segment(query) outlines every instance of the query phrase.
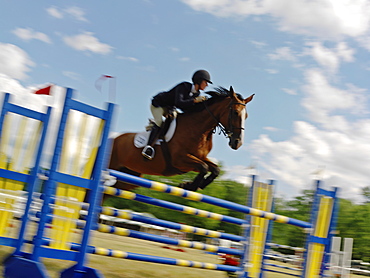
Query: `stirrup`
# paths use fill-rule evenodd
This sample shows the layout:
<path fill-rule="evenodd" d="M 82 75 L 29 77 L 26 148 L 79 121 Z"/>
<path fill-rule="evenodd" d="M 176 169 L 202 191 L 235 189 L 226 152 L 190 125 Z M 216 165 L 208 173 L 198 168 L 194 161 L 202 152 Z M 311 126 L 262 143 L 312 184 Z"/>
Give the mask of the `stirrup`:
<path fill-rule="evenodd" d="M 150 160 L 152 160 L 155 154 L 155 151 L 153 147 L 149 145 L 148 145 L 146 146 L 145 146 L 142 152 L 142 155 L 146 158 Z"/>

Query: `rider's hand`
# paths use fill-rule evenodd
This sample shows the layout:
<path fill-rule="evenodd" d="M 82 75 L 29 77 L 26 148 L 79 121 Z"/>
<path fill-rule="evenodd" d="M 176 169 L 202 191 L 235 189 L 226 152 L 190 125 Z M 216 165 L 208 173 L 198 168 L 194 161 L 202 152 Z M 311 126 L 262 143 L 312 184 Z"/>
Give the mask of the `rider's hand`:
<path fill-rule="evenodd" d="M 195 98 L 194 99 L 195 104 L 196 103 L 202 102 L 208 99 L 207 98 L 206 96 L 199 96 Z"/>

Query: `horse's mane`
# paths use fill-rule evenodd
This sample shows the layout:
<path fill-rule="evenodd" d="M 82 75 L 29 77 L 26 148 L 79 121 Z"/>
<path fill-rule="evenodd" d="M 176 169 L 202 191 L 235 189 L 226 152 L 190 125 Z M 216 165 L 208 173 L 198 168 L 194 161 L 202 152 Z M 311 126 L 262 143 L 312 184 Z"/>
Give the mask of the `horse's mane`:
<path fill-rule="evenodd" d="M 227 89 L 223 87 L 219 86 L 214 89 L 214 91 L 208 91 L 204 93 L 212 97 L 208 98 L 205 102 L 198 103 L 194 105 L 185 111 L 184 112 L 188 113 L 199 112 L 205 109 L 206 106 L 210 106 L 215 103 L 220 101 L 230 96 L 230 91 Z M 243 98 L 240 94 L 236 93 L 237 97 L 241 100 L 243 100 Z"/>

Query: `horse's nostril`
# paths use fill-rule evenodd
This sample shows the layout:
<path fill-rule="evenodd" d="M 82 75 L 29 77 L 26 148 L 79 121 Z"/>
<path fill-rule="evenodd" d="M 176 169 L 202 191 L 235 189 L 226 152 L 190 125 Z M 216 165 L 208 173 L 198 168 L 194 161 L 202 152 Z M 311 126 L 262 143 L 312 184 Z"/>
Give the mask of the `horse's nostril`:
<path fill-rule="evenodd" d="M 236 140 L 235 141 L 235 148 L 237 148 L 239 144 L 240 140 L 238 139 Z"/>

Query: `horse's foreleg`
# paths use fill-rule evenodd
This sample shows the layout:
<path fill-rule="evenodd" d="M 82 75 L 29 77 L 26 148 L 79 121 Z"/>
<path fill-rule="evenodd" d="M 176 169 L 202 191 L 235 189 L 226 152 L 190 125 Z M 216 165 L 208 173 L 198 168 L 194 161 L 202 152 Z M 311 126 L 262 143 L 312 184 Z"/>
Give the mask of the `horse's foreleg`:
<path fill-rule="evenodd" d="M 196 191 L 199 188 L 204 188 L 202 187 L 205 180 L 204 178 L 208 171 L 206 169 L 202 168 L 202 172 L 201 170 L 194 180 L 188 187 L 189 188 L 184 188 L 192 191 Z"/>
<path fill-rule="evenodd" d="M 208 164 L 209 171 L 212 173 L 205 179 L 203 181 L 199 186 L 199 188 L 203 189 L 212 182 L 218 176 L 220 172 L 220 168 L 215 164 L 207 159 L 205 162 Z"/>
<path fill-rule="evenodd" d="M 192 191 L 196 191 L 204 182 L 205 180 L 204 178 L 208 172 L 208 167 L 207 163 L 204 162 L 196 157 L 192 155 L 188 154 L 187 157 L 188 159 L 185 163 L 187 167 L 187 168 L 191 168 L 193 171 L 197 171 L 199 173 L 196 177 L 193 182 L 184 184 L 183 187 L 184 189 Z M 176 165 L 173 166 L 177 167 Z M 185 161 L 181 162 L 184 163 L 184 162 Z"/>

